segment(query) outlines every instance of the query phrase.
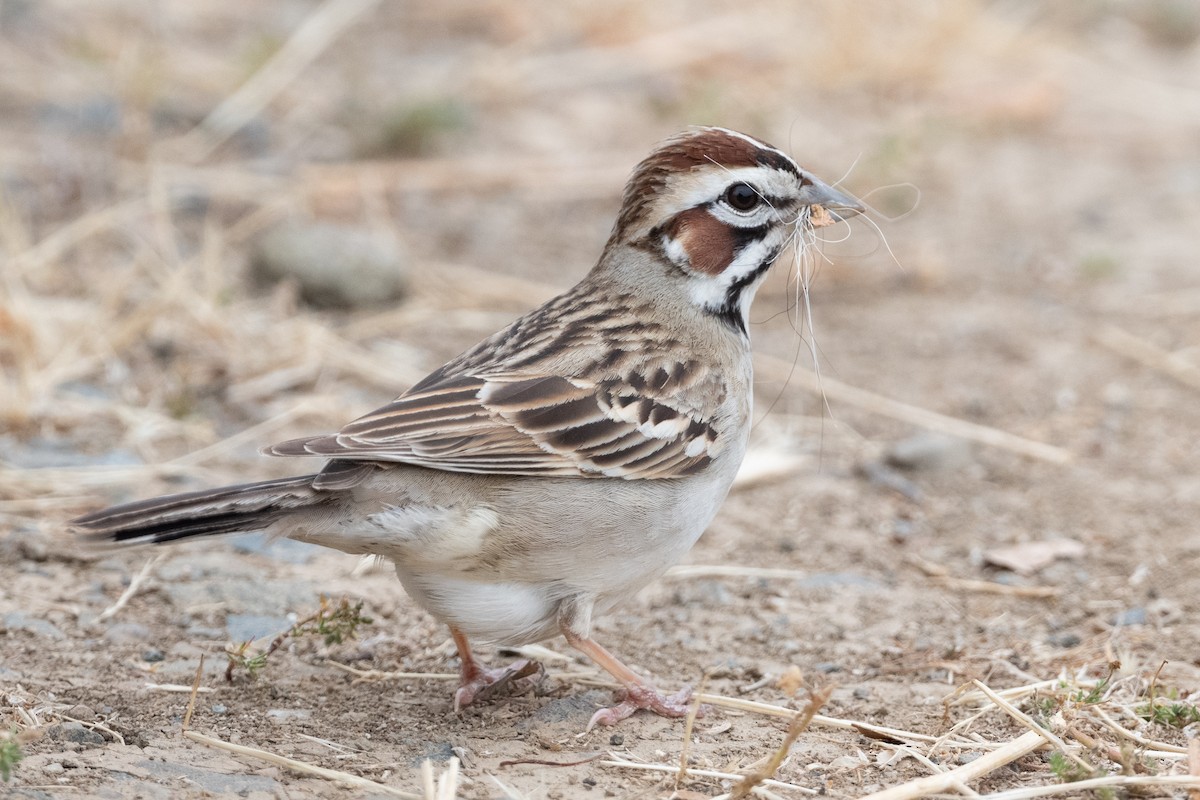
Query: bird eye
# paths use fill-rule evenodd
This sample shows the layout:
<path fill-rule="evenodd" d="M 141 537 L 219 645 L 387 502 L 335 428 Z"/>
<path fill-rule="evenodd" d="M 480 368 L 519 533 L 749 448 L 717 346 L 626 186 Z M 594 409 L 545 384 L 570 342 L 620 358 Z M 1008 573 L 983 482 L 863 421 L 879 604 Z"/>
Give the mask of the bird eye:
<path fill-rule="evenodd" d="M 746 183 L 737 183 L 728 187 L 725 192 L 723 198 L 728 205 L 736 211 L 747 212 L 758 206 L 761 201 L 761 196 L 755 188 Z"/>

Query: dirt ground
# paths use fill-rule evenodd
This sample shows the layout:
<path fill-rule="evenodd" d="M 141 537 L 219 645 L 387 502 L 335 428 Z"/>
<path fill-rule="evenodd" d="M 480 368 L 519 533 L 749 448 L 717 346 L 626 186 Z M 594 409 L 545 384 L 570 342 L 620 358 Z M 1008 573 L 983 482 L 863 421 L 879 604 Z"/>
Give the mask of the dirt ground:
<path fill-rule="evenodd" d="M 611 766 L 623 760 L 720 772 L 753 771 L 783 745 L 789 719 L 715 705 L 686 736 L 684 722 L 639 714 L 614 729 L 583 730 L 608 691 L 561 640 L 546 642 L 548 676 L 536 691 L 492 699 L 454 715 L 446 679 L 387 677 L 388 672 L 452 674 L 457 666 L 444 629 L 406 598 L 387 566 L 289 543 L 229 538 L 152 551 L 85 554 L 63 522 L 112 501 L 286 474 L 297 466 L 256 454 L 267 443 L 329 430 L 383 403 L 444 360 L 585 274 L 603 246 L 627 171 L 658 140 L 692 123 L 727 125 L 766 138 L 874 205 L 873 220 L 830 235 L 810 297 L 825 398 L 809 386 L 813 359 L 786 312 L 797 295 L 786 258 L 758 297 L 752 334 L 760 360 L 753 467 L 680 570 L 598 624 L 597 637 L 666 689 L 703 683 L 706 692 L 798 710 L 822 686 L 833 693 L 773 778 L 835 797 L 857 796 L 969 763 L 1026 730 L 1002 711 L 946 701 L 975 678 L 997 690 L 1046 683 L 1013 701 L 1064 740 L 970 781 L 979 794 L 1058 784 L 1065 777 L 1182 775 L 1200 724 L 1200 52 L 1200 8 L 1188 2 L 949 2 L 554 3 L 184 2 L 0 2 L 0 760 L 20 749 L 5 796 L 116 798 L 385 796 L 184 736 L 191 681 L 205 661 L 189 731 L 421 794 L 420 762 L 461 761 L 461 798 L 712 797 L 731 791 L 733 779 Z M 294 283 L 254 280 L 250 263 L 268 229 L 330 222 L 381 238 L 409 283 L 404 298 L 379 307 L 309 308 Z M 252 674 L 242 667 L 226 682 L 227 648 L 256 637 L 250 655 L 322 603 L 359 602 L 371 622 L 341 644 L 295 635 Z M 1137 789 L 1144 796 L 1185 796 L 1186 788 L 1161 784 Z M 1175 721 L 1138 718 L 1160 701 L 1175 709 Z"/>

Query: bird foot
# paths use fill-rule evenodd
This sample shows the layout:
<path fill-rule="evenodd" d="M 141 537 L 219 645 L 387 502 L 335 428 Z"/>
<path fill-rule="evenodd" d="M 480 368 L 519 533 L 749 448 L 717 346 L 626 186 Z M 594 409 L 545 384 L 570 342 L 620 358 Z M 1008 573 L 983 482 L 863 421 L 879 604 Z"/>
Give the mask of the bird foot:
<path fill-rule="evenodd" d="M 590 731 L 595 725 L 611 726 L 627 718 L 640 709 L 648 710 L 665 717 L 674 718 L 686 716 L 689 712 L 692 702 L 693 693 L 691 687 L 685 687 L 673 695 L 665 695 L 648 685 L 635 685 L 626 688 L 618 695 L 620 699 L 617 705 L 597 711 L 590 720 L 586 730 Z M 701 716 L 708 710 L 708 706 L 700 706 L 696 716 Z"/>
<path fill-rule="evenodd" d="M 454 696 L 454 713 L 478 700 L 484 700 L 492 696 L 501 689 L 511 684 L 519 690 L 525 690 L 531 688 L 543 679 L 544 673 L 542 665 L 537 661 L 522 659 L 503 667 L 493 668 L 477 668 L 470 678 L 464 677 Z"/>

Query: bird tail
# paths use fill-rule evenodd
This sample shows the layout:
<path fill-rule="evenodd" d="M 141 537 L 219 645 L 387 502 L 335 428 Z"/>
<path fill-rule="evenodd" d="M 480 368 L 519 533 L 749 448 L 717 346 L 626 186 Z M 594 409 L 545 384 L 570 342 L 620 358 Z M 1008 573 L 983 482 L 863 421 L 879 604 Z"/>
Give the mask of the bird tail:
<path fill-rule="evenodd" d="M 199 536 L 264 530 L 277 520 L 329 500 L 330 494 L 313 488 L 314 474 L 159 497 L 112 507 L 71 520 L 70 526 L 93 542 L 120 544 L 166 543 Z"/>

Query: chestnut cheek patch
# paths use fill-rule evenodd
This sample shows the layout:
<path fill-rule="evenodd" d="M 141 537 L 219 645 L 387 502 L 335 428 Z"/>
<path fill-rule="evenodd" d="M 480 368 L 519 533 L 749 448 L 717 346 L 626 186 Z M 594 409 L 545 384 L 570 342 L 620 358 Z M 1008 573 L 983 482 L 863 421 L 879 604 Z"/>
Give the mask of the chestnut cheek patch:
<path fill-rule="evenodd" d="M 694 208 L 677 214 L 670 227 L 668 235 L 679 244 L 687 255 L 691 269 L 711 275 L 721 274 L 732 262 L 734 257 L 734 238 L 728 226 L 715 218 L 705 208 Z"/>

